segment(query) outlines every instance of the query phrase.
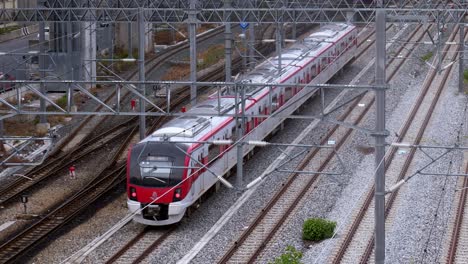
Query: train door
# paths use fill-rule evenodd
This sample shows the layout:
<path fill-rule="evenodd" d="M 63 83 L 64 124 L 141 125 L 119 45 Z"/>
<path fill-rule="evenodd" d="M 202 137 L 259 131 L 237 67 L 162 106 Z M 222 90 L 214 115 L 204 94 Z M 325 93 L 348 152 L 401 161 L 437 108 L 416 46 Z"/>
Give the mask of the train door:
<path fill-rule="evenodd" d="M 254 116 L 254 112 L 251 112 L 251 118 L 249 120 L 249 124 L 250 130 L 254 130 L 255 126 L 255 118 L 252 116 Z"/>
<path fill-rule="evenodd" d="M 321 63 L 320 67 L 322 71 L 326 69 L 327 65 L 327 59 L 326 57 L 321 59 Z"/>
<path fill-rule="evenodd" d="M 299 82 L 298 76 L 297 78 L 296 76 L 294 83 L 295 84 L 293 88 L 293 95 L 296 95 L 298 91 L 297 89 L 297 85 Z"/>
<path fill-rule="evenodd" d="M 209 162 L 209 157 L 208 146 L 203 146 L 201 158 L 202 158 L 203 169 L 201 171 L 202 173 L 199 180 L 200 184 L 200 192 L 203 192 L 204 190 L 205 178 L 208 177 L 208 172 L 207 174 L 206 166 L 208 166 Z"/>
<path fill-rule="evenodd" d="M 202 167 L 203 159 L 203 155 L 200 150 L 197 150 L 192 153 L 192 159 L 196 159 L 191 162 L 192 166 L 191 173 L 191 177 L 190 181 L 192 186 L 191 187 L 191 193 L 193 197 L 201 191 L 199 191 L 202 187 L 200 183 L 202 179 L 201 174 L 202 176 L 203 170 L 203 165 Z"/>
<path fill-rule="evenodd" d="M 255 117 L 254 120 L 255 120 L 254 123 L 255 127 L 256 127 L 260 124 L 261 120 L 259 117 Z M 262 114 L 262 108 L 260 105 L 258 108 L 258 114 Z"/>

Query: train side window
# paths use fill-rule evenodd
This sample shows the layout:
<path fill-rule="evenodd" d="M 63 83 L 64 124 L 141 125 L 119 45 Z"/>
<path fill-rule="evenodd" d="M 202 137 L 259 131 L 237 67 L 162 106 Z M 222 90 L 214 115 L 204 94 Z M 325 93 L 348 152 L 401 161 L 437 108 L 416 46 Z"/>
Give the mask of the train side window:
<path fill-rule="evenodd" d="M 316 65 L 314 64 L 311 68 L 312 79 L 313 78 L 315 78 L 317 76 Z"/>
<path fill-rule="evenodd" d="M 208 160 L 210 163 L 210 165 L 212 165 L 214 160 L 218 159 L 220 157 L 218 157 L 220 153 L 220 147 L 215 145 L 211 144 L 208 149 Z"/>
<path fill-rule="evenodd" d="M 202 155 L 198 155 L 197 160 L 193 160 L 193 168 L 191 169 L 191 173 L 192 181 L 195 181 L 198 177 L 203 171 L 201 163 L 202 164 L 203 162 Z"/>
<path fill-rule="evenodd" d="M 256 118 L 256 126 L 257 126 L 264 120 L 260 117 L 256 117 L 255 120 Z M 262 110 L 262 106 L 259 106 L 258 109 L 258 113 L 259 115 L 263 114 Z"/>
<path fill-rule="evenodd" d="M 237 131 L 235 126 L 235 124 L 233 128 L 232 126 L 231 133 L 231 138 L 234 140 L 236 140 L 237 136 Z"/>
<path fill-rule="evenodd" d="M 250 118 L 250 128 L 252 131 L 255 126 L 255 118 L 253 117 L 254 113 L 252 111 L 251 115 L 253 116 Z"/>
<path fill-rule="evenodd" d="M 272 113 L 276 111 L 278 108 L 278 96 L 276 95 L 274 95 L 272 99 L 272 111 L 271 111 Z"/>

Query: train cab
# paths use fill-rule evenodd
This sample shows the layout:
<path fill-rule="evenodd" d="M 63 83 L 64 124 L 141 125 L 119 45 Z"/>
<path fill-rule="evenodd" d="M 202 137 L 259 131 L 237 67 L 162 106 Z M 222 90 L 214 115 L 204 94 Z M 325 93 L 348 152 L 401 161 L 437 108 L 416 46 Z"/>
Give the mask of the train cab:
<path fill-rule="evenodd" d="M 127 163 L 127 190 L 128 196 L 127 205 L 131 212 L 139 212 L 133 219 L 139 223 L 154 225 L 155 221 L 159 224 L 168 224 L 180 221 L 185 212 L 186 205 L 184 199 L 187 194 L 188 186 L 183 182 L 184 169 L 186 158 L 185 152 L 187 148 L 184 144 L 180 144 L 146 141 L 133 146 L 130 152 Z"/>

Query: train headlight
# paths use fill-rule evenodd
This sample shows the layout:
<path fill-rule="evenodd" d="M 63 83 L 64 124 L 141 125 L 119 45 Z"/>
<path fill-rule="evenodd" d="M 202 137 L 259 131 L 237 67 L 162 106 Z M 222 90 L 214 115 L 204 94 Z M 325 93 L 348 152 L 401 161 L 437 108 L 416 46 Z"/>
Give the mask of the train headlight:
<path fill-rule="evenodd" d="M 129 199 L 136 201 L 137 201 L 137 193 L 135 188 L 134 187 L 130 187 L 129 192 Z"/>
<path fill-rule="evenodd" d="M 176 190 L 175 188 L 173 200 L 174 202 L 176 201 L 180 201 L 182 196 L 181 193 L 181 188 L 177 188 Z"/>

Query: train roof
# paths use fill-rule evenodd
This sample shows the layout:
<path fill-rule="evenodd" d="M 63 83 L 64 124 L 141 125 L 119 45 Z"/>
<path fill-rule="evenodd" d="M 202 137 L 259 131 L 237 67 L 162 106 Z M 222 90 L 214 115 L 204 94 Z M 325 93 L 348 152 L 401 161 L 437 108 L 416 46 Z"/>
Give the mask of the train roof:
<path fill-rule="evenodd" d="M 222 98 L 211 99 L 198 103 L 188 111 L 186 116 L 179 117 L 172 120 L 167 123 L 161 128 L 152 133 L 150 137 L 149 137 L 144 140 L 152 140 L 152 138 L 174 137 L 181 138 L 181 140 L 189 138 L 191 141 L 195 141 L 201 138 L 205 133 L 199 133 L 208 128 L 212 127 L 213 123 L 217 123 L 228 118 L 224 116 L 216 116 L 228 113 L 233 114 L 234 112 L 234 108 L 235 98 Z M 209 117 L 206 117 L 208 114 L 213 116 Z M 199 116 L 203 114 L 205 116 Z"/>
<path fill-rule="evenodd" d="M 317 32 L 312 33 L 302 41 L 282 50 L 281 62 L 282 70 L 279 76 L 277 70 L 279 62 L 278 56 L 267 59 L 256 67 L 253 71 L 241 77 L 239 82 L 262 83 L 271 83 L 275 82 L 283 75 L 301 68 L 309 62 L 311 58 L 319 56 L 323 49 L 340 38 L 346 33 L 354 28 L 355 26 L 341 23 L 323 25 Z M 194 106 L 188 111 L 186 116 L 180 117 L 172 120 L 142 141 L 149 141 L 158 140 L 165 137 L 177 140 L 198 141 L 207 133 L 203 130 L 209 130 L 231 117 L 219 116 L 227 113 L 234 114 L 235 99 L 225 94 L 223 98 L 213 97 Z M 253 95 L 266 87 L 258 87 L 248 86 L 248 90 L 246 90 L 246 97 Z M 228 94 L 230 90 L 226 90 Z"/>
<path fill-rule="evenodd" d="M 282 50 L 281 55 L 281 75 L 278 75 L 279 56 L 277 56 L 267 59 L 259 65 L 251 72 L 240 78 L 240 82 L 261 83 L 273 83 L 278 77 L 304 66 L 311 58 L 319 56 L 323 49 L 339 39 L 344 34 L 353 29 L 353 25 L 341 23 L 323 25 L 318 31 L 311 34 L 302 41 L 293 45 L 289 48 Z M 261 88 L 253 87 L 246 91 L 247 95 L 255 93 Z"/>

